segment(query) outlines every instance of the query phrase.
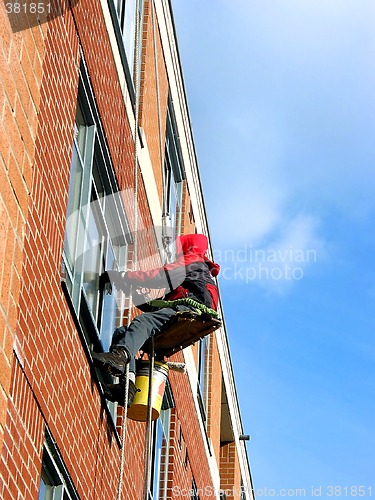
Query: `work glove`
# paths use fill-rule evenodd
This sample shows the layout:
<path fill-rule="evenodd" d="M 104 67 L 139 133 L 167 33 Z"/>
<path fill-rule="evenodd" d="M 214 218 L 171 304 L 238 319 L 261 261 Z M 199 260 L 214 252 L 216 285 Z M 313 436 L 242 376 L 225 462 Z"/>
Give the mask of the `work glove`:
<path fill-rule="evenodd" d="M 126 294 L 128 294 L 130 287 L 130 285 L 126 283 L 125 278 L 127 272 L 121 271 L 112 270 L 108 270 L 103 272 L 100 276 L 99 281 L 99 286 L 101 290 L 105 288 L 110 295 L 112 292 L 112 284 L 118 289 L 122 290 Z"/>

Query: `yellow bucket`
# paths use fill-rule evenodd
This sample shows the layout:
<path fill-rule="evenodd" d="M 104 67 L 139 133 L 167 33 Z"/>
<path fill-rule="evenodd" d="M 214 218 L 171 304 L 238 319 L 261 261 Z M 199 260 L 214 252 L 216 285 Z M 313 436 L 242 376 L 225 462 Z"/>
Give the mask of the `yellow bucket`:
<path fill-rule="evenodd" d="M 128 410 L 127 415 L 132 420 L 145 422 L 147 419 L 148 397 L 149 389 L 149 361 L 144 361 L 136 376 L 136 386 L 138 390 L 135 395 L 132 405 Z M 162 404 L 165 389 L 165 385 L 168 375 L 169 368 L 167 364 L 160 362 L 155 362 L 153 372 L 151 392 L 152 420 L 156 420 L 159 416 Z"/>

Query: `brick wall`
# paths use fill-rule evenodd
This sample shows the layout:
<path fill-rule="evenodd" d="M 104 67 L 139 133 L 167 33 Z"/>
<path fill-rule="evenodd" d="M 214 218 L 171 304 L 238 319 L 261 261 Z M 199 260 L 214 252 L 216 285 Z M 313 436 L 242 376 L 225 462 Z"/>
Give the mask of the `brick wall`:
<path fill-rule="evenodd" d="M 3 1 L 0 6 L 0 65 L 1 69 L 0 84 L 0 182 L 1 189 L 0 200 L 0 371 L 0 453 L 3 439 L 11 374 L 12 354 L 17 317 L 17 309 L 22 271 L 22 257 L 29 196 L 32 185 L 32 168 L 35 152 L 35 141 L 37 130 L 37 116 L 40 100 L 40 83 L 44 50 L 45 26 L 37 26 L 26 31 L 14 33 Z"/>
<path fill-rule="evenodd" d="M 213 483 L 208 463 L 204 457 L 204 443 L 205 437 L 201 432 L 195 411 L 192 411 L 195 407 L 190 385 L 187 380 L 187 376 L 177 373 L 171 372 L 170 378 L 176 403 L 176 416 L 178 423 L 175 428 L 176 436 L 182 435 L 182 443 L 180 447 L 180 452 L 177 456 L 173 473 L 173 486 L 181 488 L 191 488 L 191 477 L 194 476 L 197 487 L 203 491 L 206 489 L 208 495 L 202 494 L 200 496 L 201 500 L 212 497 Z M 187 472 L 191 469 L 192 476 L 183 472 L 183 466 Z M 187 453 L 188 467 L 183 464 Z M 211 496 L 209 490 L 211 487 Z"/>
<path fill-rule="evenodd" d="M 37 498 L 40 478 L 40 466 L 43 444 L 43 419 L 38 410 L 37 403 L 18 362 L 14 366 L 8 404 L 8 409 L 6 421 L 6 429 L 2 454 L 2 467 L 6 463 L 8 477 L 0 476 L 0 496 L 3 500 L 10 498 Z"/>
<path fill-rule="evenodd" d="M 181 232 L 184 234 L 194 234 L 196 230 L 194 216 L 192 209 L 190 198 L 189 190 L 186 181 L 183 181 L 182 199 L 181 214 Z"/>
<path fill-rule="evenodd" d="M 227 443 L 222 443 L 220 450 L 220 477 L 221 481 L 220 485 L 221 489 L 227 492 L 227 498 L 240 499 L 241 480 L 239 464 L 235 442 L 229 442 Z"/>

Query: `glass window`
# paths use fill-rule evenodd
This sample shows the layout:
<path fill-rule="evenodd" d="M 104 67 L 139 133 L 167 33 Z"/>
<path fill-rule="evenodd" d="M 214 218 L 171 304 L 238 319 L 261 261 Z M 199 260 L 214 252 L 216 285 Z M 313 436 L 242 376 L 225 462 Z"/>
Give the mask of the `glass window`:
<path fill-rule="evenodd" d="M 131 78 L 134 83 L 134 77 L 135 49 L 136 23 L 136 0 L 114 0 L 114 4 L 117 16 L 118 23 L 122 36 L 122 40 L 126 55 L 127 63 Z M 140 27 L 141 25 L 143 6 L 143 0 L 139 0 L 139 11 L 138 13 L 140 21 Z M 141 47 L 138 56 L 139 58 L 141 54 Z"/>
<path fill-rule="evenodd" d="M 169 96 L 167 113 L 166 136 L 164 171 L 164 180 L 165 184 L 164 189 L 165 190 L 164 211 L 169 215 L 171 223 L 171 233 L 172 241 L 174 241 L 176 236 L 180 234 L 181 230 L 182 200 L 182 182 L 184 178 L 184 170 L 179 146 L 177 128 L 170 96 Z"/>
<path fill-rule="evenodd" d="M 198 366 L 198 401 L 200 406 L 201 412 L 204 422 L 206 422 L 206 418 L 208 402 L 208 377 L 209 343 L 209 335 L 199 341 Z"/>
<path fill-rule="evenodd" d="M 38 496 L 38 500 L 78 500 L 78 496 L 71 481 L 70 477 L 67 476 L 66 468 L 59 461 L 59 455 L 57 451 L 52 449 L 50 444 L 46 443 L 43 451 L 42 466 Z"/>
<path fill-rule="evenodd" d="M 104 351 L 108 351 L 114 329 L 122 323 L 125 297 L 113 287 L 111 295 L 100 284 L 100 276 L 104 270 L 116 269 L 121 271 L 125 268 L 127 256 L 127 245 L 130 240 L 128 226 L 122 201 L 108 155 L 98 116 L 95 112 L 93 97 L 81 77 L 74 132 L 67 211 L 67 217 L 63 255 L 63 272 L 67 289 L 77 316 L 80 320 L 88 345 L 100 343 Z"/>
<path fill-rule="evenodd" d="M 168 152 L 166 152 L 164 167 L 165 183 L 166 205 L 166 212 L 170 218 L 171 231 L 170 234 L 171 240 L 174 241 L 176 237 L 180 233 L 181 225 L 181 215 L 182 193 L 182 183 L 177 181 L 176 181 Z"/>
<path fill-rule="evenodd" d="M 80 295 L 80 266 L 86 221 L 86 208 L 88 205 L 88 189 L 84 187 L 88 182 L 93 156 L 95 132 L 95 125 L 88 120 L 84 123 L 83 113 L 80 102 L 77 107 L 72 150 L 72 157 L 70 171 L 70 179 L 67 210 L 67 222 L 65 234 L 64 249 L 64 260 L 66 280 L 67 286 L 71 294 L 74 304 L 78 306 Z"/>
<path fill-rule="evenodd" d="M 161 410 L 159 419 L 154 422 L 153 426 L 153 440 L 152 463 L 151 486 L 149 493 L 149 500 L 167 500 L 167 482 L 169 458 L 170 438 L 170 417 L 171 413 L 169 409 L 167 410 Z"/>

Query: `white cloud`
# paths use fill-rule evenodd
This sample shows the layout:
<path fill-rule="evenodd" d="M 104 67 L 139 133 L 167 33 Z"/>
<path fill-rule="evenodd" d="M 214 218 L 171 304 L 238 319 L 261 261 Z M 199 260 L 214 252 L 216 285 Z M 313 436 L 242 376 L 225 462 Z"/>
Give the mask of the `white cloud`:
<path fill-rule="evenodd" d="M 307 268 L 318 264 L 327 258 L 326 243 L 319 236 L 319 228 L 318 221 L 313 217 L 300 214 L 291 219 L 280 220 L 278 225 L 273 227 L 272 234 L 266 234 L 264 238 L 257 241 L 243 239 L 241 245 L 237 244 L 231 246 L 228 241 L 226 245 L 216 249 L 214 256 L 216 261 L 221 265 L 221 281 L 233 286 L 244 285 L 256 285 L 269 292 L 283 294 L 287 292 L 291 286 L 304 279 L 306 275 Z"/>
<path fill-rule="evenodd" d="M 214 248 L 222 251 L 228 248 L 239 249 L 250 243 L 258 248 L 299 246 L 303 248 L 318 248 L 327 255 L 328 239 L 335 236 L 326 229 L 336 215 L 343 219 L 368 218 L 375 210 L 374 188 L 375 184 L 375 150 L 373 138 L 375 133 L 375 32 L 373 28 L 375 3 L 371 0 L 333 0 L 241 0 L 237 3 L 227 0 L 221 0 L 214 11 L 204 2 L 175 2 L 192 13 L 199 8 L 199 15 L 194 17 L 194 36 L 188 39 L 182 61 L 196 93 L 188 92 Z M 189 63 L 194 70 L 189 73 Z"/>

